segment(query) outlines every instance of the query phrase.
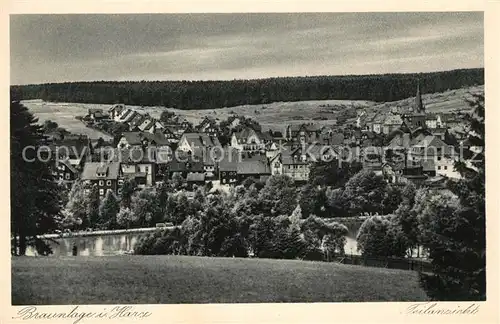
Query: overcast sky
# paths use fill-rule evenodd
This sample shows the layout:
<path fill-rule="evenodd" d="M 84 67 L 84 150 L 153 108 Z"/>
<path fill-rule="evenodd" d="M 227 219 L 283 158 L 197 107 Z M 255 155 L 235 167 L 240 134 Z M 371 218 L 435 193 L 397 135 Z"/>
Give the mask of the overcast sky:
<path fill-rule="evenodd" d="M 113 80 L 208 80 L 258 78 L 279 76 L 332 75 L 417 72 L 483 67 L 483 13 L 332 13 L 310 14 L 197 14 L 113 15 L 11 15 L 11 84 L 19 84 L 72 81 Z"/>

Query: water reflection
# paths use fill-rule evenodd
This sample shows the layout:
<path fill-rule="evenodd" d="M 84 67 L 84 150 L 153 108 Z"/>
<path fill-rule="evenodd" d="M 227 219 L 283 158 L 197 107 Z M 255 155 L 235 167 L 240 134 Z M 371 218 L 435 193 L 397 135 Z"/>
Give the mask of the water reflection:
<path fill-rule="evenodd" d="M 149 235 L 149 233 L 129 233 L 125 234 L 111 234 L 92 236 L 68 237 L 55 239 L 55 242 L 49 242 L 53 252 L 52 256 L 71 256 L 73 252 L 73 246 L 76 246 L 78 255 L 87 256 L 99 256 L 118 255 L 127 253 L 133 250 L 135 245 L 141 237 Z M 37 253 L 33 248 L 28 248 L 27 255 L 33 256 Z"/>
<path fill-rule="evenodd" d="M 73 252 L 73 246 L 77 247 L 77 255 L 86 256 L 104 256 L 119 255 L 131 252 L 139 240 L 143 237 L 148 236 L 151 232 L 137 232 L 135 233 L 107 234 L 101 235 L 82 236 L 61 238 L 55 239 L 55 242 L 49 242 L 54 253 L 50 256 L 71 256 Z M 356 236 L 360 226 L 358 225 L 348 225 L 349 232 L 346 239 L 345 253 L 351 254 L 358 254 L 356 247 Z M 30 247 L 27 251 L 27 255 L 32 256 L 36 255 L 36 251 Z"/>

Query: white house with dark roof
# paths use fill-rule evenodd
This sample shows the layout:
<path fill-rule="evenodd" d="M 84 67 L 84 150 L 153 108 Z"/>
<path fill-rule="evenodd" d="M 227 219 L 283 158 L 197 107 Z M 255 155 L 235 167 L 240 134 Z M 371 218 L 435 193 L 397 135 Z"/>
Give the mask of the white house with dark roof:
<path fill-rule="evenodd" d="M 386 117 L 382 125 L 382 130 L 380 131 L 384 134 L 388 134 L 395 130 L 399 128 L 403 122 L 403 120 L 399 114 L 398 113 L 394 113 L 390 112 Z"/>
<path fill-rule="evenodd" d="M 298 143 L 312 143 L 318 141 L 321 133 L 322 127 L 321 125 L 313 124 L 293 124 L 287 126 L 286 131 L 286 139 L 294 141 Z"/>
<path fill-rule="evenodd" d="M 237 171 L 237 165 L 241 160 L 241 156 L 238 151 L 230 150 L 226 150 L 223 157 L 218 162 L 217 168 L 218 172 L 218 177 L 220 181 L 220 184 L 225 185 L 232 184 L 236 184 L 238 180 Z"/>
<path fill-rule="evenodd" d="M 205 117 L 201 122 L 196 128 L 197 131 L 202 133 L 206 133 L 212 136 L 216 136 L 219 135 L 219 128 L 216 121 L 213 118 L 209 117 Z"/>
<path fill-rule="evenodd" d="M 459 152 L 456 152 L 453 146 L 447 144 L 437 136 L 433 136 L 427 135 L 417 143 L 411 147 L 408 153 L 408 160 L 413 162 L 414 165 L 426 165 L 428 170 L 430 166 L 434 166 L 436 175 L 440 175 L 452 178 L 460 178 L 461 176 L 459 172 L 455 170 L 454 165 L 459 156 Z"/>
<path fill-rule="evenodd" d="M 83 181 L 92 185 L 97 185 L 99 192 L 99 194 L 102 198 L 106 193 L 107 191 L 111 191 L 116 194 L 118 193 L 118 181 L 121 174 L 120 163 L 116 162 L 87 162 L 84 167 L 81 177 Z"/>
<path fill-rule="evenodd" d="M 54 174 L 59 181 L 64 181 L 62 182 L 70 184 L 72 183 L 79 178 L 80 173 L 67 159 L 65 160 L 56 160 L 57 163 L 55 165 L 55 170 Z"/>
<path fill-rule="evenodd" d="M 153 118 L 147 118 L 139 128 L 142 131 L 152 133 L 152 134 L 156 132 L 162 132 L 163 128 L 164 128 L 162 124 L 157 120 Z"/>
<path fill-rule="evenodd" d="M 309 162 L 301 158 L 300 156 L 289 151 L 285 151 L 278 153 L 275 157 L 270 160 L 270 164 L 271 170 L 272 175 L 287 175 L 295 181 L 300 182 L 308 181 L 310 169 L 309 166 Z"/>
<path fill-rule="evenodd" d="M 247 152 L 262 152 L 272 145 L 273 141 L 272 136 L 268 133 L 263 133 L 255 130 L 249 127 L 244 127 L 241 131 L 233 133 L 231 139 L 231 146 L 240 151 Z"/>
<path fill-rule="evenodd" d="M 219 148 L 222 146 L 216 136 L 211 136 L 205 133 L 184 133 L 179 140 L 177 150 L 184 152 L 190 152 L 195 154 L 204 150 L 202 149 L 210 149 L 218 147 Z"/>
<path fill-rule="evenodd" d="M 148 151 L 138 147 L 134 147 L 130 149 L 116 149 L 113 151 L 112 162 L 120 162 L 120 170 L 123 179 L 134 179 L 138 187 L 151 186 L 155 184 L 156 180 L 156 164 L 154 152 Z M 123 181 L 119 178 L 118 184 L 121 186 Z"/>

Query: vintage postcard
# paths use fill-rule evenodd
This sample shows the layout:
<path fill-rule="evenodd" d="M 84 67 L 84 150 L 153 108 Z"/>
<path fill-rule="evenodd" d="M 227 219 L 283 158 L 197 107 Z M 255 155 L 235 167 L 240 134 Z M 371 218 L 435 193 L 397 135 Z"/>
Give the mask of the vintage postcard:
<path fill-rule="evenodd" d="M 486 125 L 494 121 L 498 103 L 498 51 L 493 40 L 499 5 L 439 1 L 432 5 L 414 7 L 398 2 L 303 3 L 291 5 L 263 2 L 201 2 L 136 4 L 85 2 L 70 8 L 58 1 L 52 8 L 12 1 L 6 16 L 6 94 L 10 107 L 4 119 L 5 150 L 4 189 L 6 287 L 2 323 L 187 322 L 191 323 L 280 322 L 436 322 L 493 323 L 498 321 L 497 202 L 495 198 L 495 129 Z"/>

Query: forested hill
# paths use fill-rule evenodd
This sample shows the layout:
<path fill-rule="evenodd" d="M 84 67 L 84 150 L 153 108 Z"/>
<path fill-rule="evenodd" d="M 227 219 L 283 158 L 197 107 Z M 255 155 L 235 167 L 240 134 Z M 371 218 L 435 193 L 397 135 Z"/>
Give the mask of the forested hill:
<path fill-rule="evenodd" d="M 383 102 L 404 99 L 415 95 L 417 83 L 420 82 L 421 93 L 433 93 L 470 86 L 484 84 L 484 68 L 425 73 L 372 75 L 338 76 L 287 77 L 250 80 L 210 81 L 159 81 L 117 82 L 107 81 L 60 83 L 33 85 L 11 86 L 11 99 L 16 100 L 41 99 L 54 102 L 99 103 L 103 104 L 122 103 L 129 105 L 160 106 L 182 109 L 210 109 L 248 104 L 266 104 L 271 102 L 338 99 L 343 100 L 365 100 Z"/>

